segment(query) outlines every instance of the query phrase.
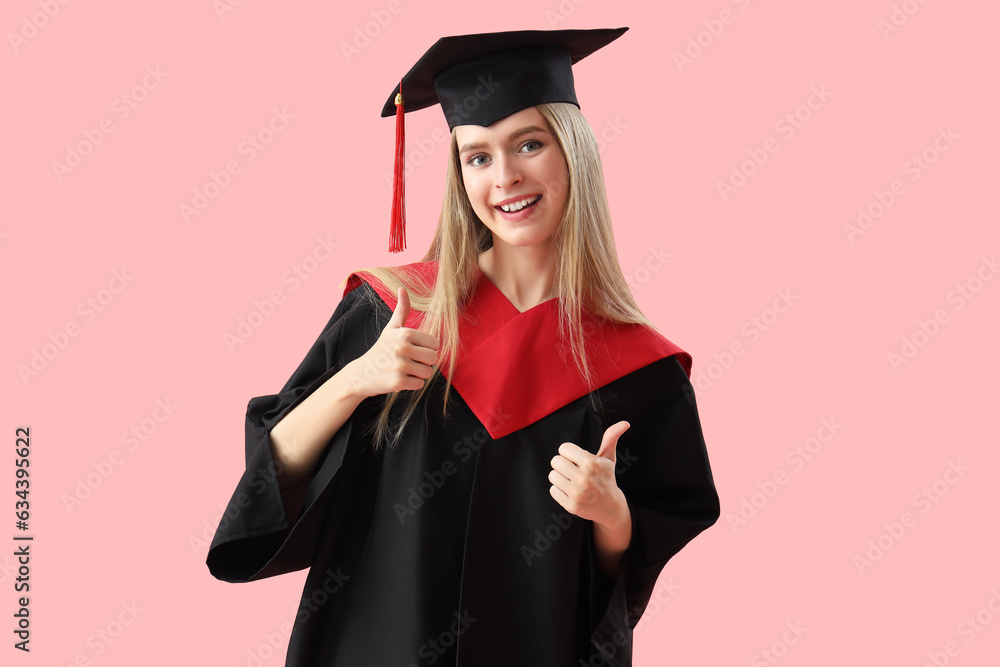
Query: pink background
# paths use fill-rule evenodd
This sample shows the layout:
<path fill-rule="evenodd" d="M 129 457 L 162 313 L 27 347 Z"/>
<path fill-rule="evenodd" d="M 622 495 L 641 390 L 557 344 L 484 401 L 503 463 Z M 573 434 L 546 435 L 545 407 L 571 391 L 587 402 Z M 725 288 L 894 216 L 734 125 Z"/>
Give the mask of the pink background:
<path fill-rule="evenodd" d="M 996 665 L 1000 649 L 1000 545 L 997 539 L 997 272 L 998 4 L 983 2 L 794 2 L 626 3 L 577 0 L 483 4 L 405 0 L 339 3 L 231 2 L 175 2 L 8 0 L 4 4 L 2 208 L 0 212 L 0 274 L 3 280 L 3 465 L 0 579 L 4 665 L 281 665 L 304 572 L 238 587 L 213 580 L 204 564 L 207 543 L 243 467 L 243 416 L 249 397 L 278 391 L 325 323 L 342 293 L 338 283 L 354 268 L 417 261 L 430 241 L 443 190 L 446 152 L 439 109 L 409 115 L 408 252 L 390 256 L 387 244 L 393 123 L 378 113 L 400 75 L 441 35 L 500 30 L 631 26 L 629 33 L 575 68 L 582 110 L 599 135 L 621 263 L 646 314 L 693 356 L 700 411 L 723 507 L 722 520 L 669 563 L 655 601 L 636 631 L 636 665 Z M 31 654 L 13 650 L 13 430 L 31 426 Z M 240 170 L 187 222 L 179 210 L 232 161 Z M 275 293 L 280 299 L 243 343 L 228 347 L 225 336 Z M 79 144 L 87 155 L 62 175 L 52 166 Z M 36 351 L 51 356 L 37 375 L 20 377 Z M 241 147 L 251 134 L 270 141 L 255 156 Z M 850 236 L 860 206 L 876 215 Z M 276 108 L 293 116 L 269 135 Z M 737 186 L 724 198 L 718 184 L 733 178 Z M 135 426 L 144 439 L 122 439 Z"/>

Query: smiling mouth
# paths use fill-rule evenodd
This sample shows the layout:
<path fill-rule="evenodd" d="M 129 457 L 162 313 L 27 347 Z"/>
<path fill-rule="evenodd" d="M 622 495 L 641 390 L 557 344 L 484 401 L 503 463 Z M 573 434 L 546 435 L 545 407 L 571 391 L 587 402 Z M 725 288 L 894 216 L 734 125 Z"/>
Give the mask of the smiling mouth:
<path fill-rule="evenodd" d="M 506 212 L 516 212 L 534 206 L 541 199 L 541 195 L 536 195 L 533 197 L 515 202 L 493 207 L 499 210 Z"/>

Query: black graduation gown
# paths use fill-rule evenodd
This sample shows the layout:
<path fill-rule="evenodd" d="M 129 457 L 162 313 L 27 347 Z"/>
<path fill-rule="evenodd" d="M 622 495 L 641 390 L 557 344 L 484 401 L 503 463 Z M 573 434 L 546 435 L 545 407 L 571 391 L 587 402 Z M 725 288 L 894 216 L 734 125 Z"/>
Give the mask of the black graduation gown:
<path fill-rule="evenodd" d="M 691 358 L 681 351 L 645 364 L 553 410 L 544 405 L 553 371 L 569 374 L 572 360 L 556 353 L 530 377 L 511 369 L 525 366 L 509 353 L 539 340 L 538 330 L 505 337 L 495 346 L 508 354 L 475 371 L 489 382 L 463 385 L 479 402 L 473 407 L 453 384 L 447 420 L 441 417 L 444 381 L 440 377 L 412 418 L 398 447 L 373 453 L 365 429 L 376 417 L 385 397 L 368 397 L 332 438 L 311 477 L 283 494 L 276 484 L 268 433 L 272 426 L 328 378 L 371 347 L 390 318 L 395 301 L 383 287 L 360 282 L 354 275 L 327 326 L 279 393 L 250 399 L 246 419 L 246 467 L 210 547 L 206 563 L 214 576 L 228 582 L 246 582 L 310 567 L 291 636 L 286 664 L 290 667 L 445 665 L 449 667 L 631 665 L 632 634 L 667 560 L 719 517 L 719 506 L 688 374 Z M 597 570 L 590 523 L 565 511 L 549 494 L 550 462 L 562 442 L 572 442 L 596 454 L 606 428 L 623 419 L 632 425 L 618 441 L 616 479 L 630 506 L 634 534 L 616 579 Z M 518 315 L 490 281 L 481 279 L 476 301 L 518 331 Z M 482 398 L 499 385 L 514 407 L 482 405 Z M 489 343 L 494 331 L 476 334 Z"/>

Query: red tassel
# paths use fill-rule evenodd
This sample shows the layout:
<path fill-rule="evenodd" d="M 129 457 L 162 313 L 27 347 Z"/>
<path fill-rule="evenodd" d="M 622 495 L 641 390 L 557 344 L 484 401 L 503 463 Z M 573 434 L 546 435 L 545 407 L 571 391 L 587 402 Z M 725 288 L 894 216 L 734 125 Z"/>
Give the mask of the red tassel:
<path fill-rule="evenodd" d="M 389 251 L 393 253 L 402 251 L 405 247 L 405 212 L 404 197 L 405 193 L 404 174 L 405 163 L 404 152 L 404 103 L 400 82 L 400 88 L 395 100 L 396 108 L 396 127 L 393 199 L 391 219 Z"/>

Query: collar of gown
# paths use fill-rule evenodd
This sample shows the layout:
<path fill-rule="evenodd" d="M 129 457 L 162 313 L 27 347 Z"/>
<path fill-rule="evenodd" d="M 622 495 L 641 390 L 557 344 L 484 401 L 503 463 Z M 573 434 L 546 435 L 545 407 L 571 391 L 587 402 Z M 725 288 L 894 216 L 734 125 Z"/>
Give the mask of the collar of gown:
<path fill-rule="evenodd" d="M 551 298 L 521 313 L 480 270 L 478 281 L 459 326 L 461 343 L 451 383 L 493 438 L 497 439 L 530 425 L 575 400 L 634 371 L 674 354 L 690 377 L 691 356 L 659 333 L 642 325 L 612 323 L 585 311 L 583 323 L 587 360 L 595 382 L 590 389 L 578 370 L 569 345 L 560 340 L 558 333 L 559 298 Z M 378 279 L 364 272 L 356 272 L 347 277 L 344 296 L 365 281 L 371 286 L 391 311 L 395 309 L 397 298 Z M 401 267 L 418 273 L 431 285 L 436 277 L 437 261 L 414 263 Z M 417 329 L 424 318 L 422 312 L 412 308 L 405 325 Z"/>

